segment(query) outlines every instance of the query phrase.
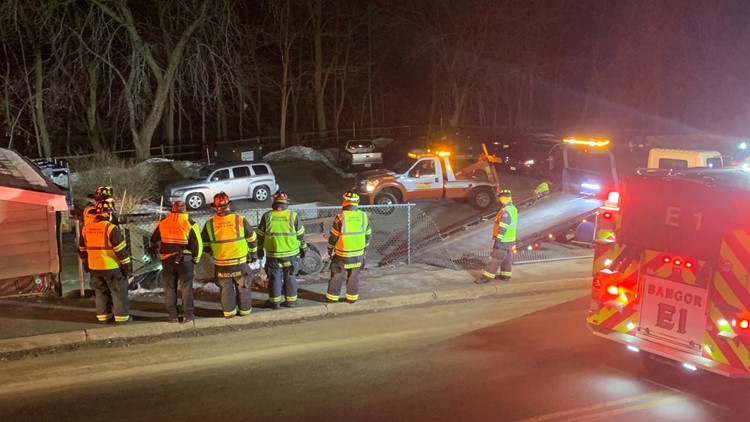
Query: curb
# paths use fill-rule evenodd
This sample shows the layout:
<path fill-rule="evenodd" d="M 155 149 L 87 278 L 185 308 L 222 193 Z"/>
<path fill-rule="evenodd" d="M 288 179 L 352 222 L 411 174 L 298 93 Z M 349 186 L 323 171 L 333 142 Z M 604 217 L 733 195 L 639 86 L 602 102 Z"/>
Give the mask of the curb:
<path fill-rule="evenodd" d="M 273 322 L 280 323 L 288 323 L 313 318 L 379 311 L 404 307 L 472 300 L 490 297 L 508 298 L 523 295 L 539 294 L 567 289 L 586 288 L 590 282 L 590 277 L 578 277 L 558 280 L 501 284 L 495 283 L 453 289 L 367 299 L 354 304 L 344 303 L 318 304 L 296 308 L 273 311 L 255 312 L 248 316 L 228 319 L 220 318 L 204 318 L 194 320 L 192 324 L 177 324 L 165 322 L 134 323 L 130 325 L 98 328 L 0 340 L 0 354 L 5 354 L 29 351 L 34 349 L 146 337 L 152 337 L 193 330 L 200 330 L 231 326 L 246 326 L 251 327 Z"/>

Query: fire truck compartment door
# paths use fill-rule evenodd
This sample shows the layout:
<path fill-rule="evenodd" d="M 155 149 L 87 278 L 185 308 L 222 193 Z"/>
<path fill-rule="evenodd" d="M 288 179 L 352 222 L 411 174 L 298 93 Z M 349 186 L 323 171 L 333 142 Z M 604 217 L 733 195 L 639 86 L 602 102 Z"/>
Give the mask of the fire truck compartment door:
<path fill-rule="evenodd" d="M 706 325 L 707 289 L 697 287 L 652 276 L 644 276 L 644 285 L 641 300 L 641 307 L 640 318 L 636 336 L 695 354 L 700 356 Z"/>

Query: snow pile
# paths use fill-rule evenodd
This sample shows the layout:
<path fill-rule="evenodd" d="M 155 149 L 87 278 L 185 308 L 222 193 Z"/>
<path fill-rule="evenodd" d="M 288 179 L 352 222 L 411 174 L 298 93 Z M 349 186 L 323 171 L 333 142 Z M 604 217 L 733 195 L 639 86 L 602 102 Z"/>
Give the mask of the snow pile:
<path fill-rule="evenodd" d="M 152 157 L 140 163 L 141 164 L 148 164 L 157 163 L 168 162 L 172 162 L 175 160 L 171 159 L 162 157 Z"/>
<path fill-rule="evenodd" d="M 327 149 L 320 151 L 308 147 L 300 146 L 294 146 L 281 150 L 272 152 L 267 154 L 263 157 L 265 161 L 297 161 L 301 160 L 308 161 L 318 161 L 322 162 L 342 177 L 354 177 L 355 175 L 344 171 L 335 164 L 337 160 L 338 152 L 336 149 Z"/>

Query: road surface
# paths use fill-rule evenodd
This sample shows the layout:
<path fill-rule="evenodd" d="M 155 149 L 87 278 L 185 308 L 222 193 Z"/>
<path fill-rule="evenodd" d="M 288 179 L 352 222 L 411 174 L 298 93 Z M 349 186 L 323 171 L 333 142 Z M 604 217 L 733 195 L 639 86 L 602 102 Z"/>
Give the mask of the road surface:
<path fill-rule="evenodd" d="M 645 374 L 638 358 L 617 345 L 590 335 L 584 324 L 588 299 L 579 291 L 505 299 L 493 299 L 312 321 L 299 324 L 167 340 L 156 343 L 100 348 L 0 362 L 0 414 L 3 420 L 138 420 L 249 420 L 458 421 L 565 421 L 578 420 L 641 421 L 673 420 L 678 421 L 747 420 L 747 383 L 707 374 L 684 374 L 670 366 L 656 374 Z"/>

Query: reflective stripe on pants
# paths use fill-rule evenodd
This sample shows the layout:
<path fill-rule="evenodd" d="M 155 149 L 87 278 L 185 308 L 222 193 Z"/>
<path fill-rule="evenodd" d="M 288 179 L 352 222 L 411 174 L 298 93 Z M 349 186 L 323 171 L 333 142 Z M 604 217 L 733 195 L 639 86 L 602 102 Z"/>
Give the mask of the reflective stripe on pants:
<path fill-rule="evenodd" d="M 331 272 L 326 297 L 331 300 L 335 301 L 339 299 L 344 280 L 343 274 L 346 273 L 346 296 L 347 300 L 354 301 L 358 299 L 359 283 L 359 275 L 364 258 L 363 256 L 355 258 L 344 258 L 337 256 L 333 256 L 330 268 Z"/>

